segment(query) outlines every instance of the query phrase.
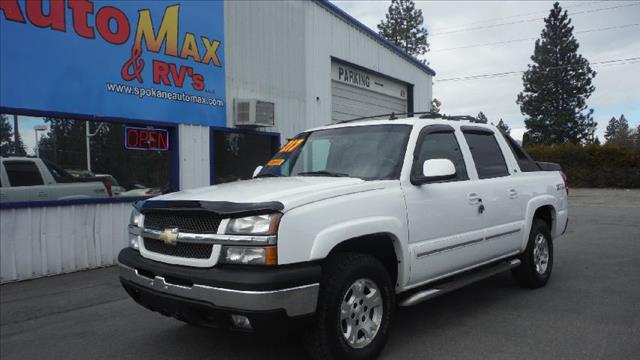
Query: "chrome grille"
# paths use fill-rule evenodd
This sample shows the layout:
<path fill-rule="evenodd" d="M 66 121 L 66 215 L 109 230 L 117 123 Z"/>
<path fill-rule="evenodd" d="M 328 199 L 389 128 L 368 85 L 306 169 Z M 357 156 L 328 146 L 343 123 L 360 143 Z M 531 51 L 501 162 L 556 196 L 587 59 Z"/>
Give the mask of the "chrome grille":
<path fill-rule="evenodd" d="M 161 231 L 168 228 L 178 228 L 179 232 L 187 233 L 206 234 L 216 234 L 222 217 L 214 213 L 203 211 L 154 211 L 152 212 L 145 212 L 144 224 L 144 228 Z"/>
<path fill-rule="evenodd" d="M 207 259 L 211 257 L 213 246 L 213 244 L 199 243 L 194 243 L 178 242 L 173 245 L 166 244 L 159 240 L 148 238 L 144 238 L 144 245 L 145 249 L 151 252 L 157 253 L 165 255 L 178 257 L 198 259 Z"/>

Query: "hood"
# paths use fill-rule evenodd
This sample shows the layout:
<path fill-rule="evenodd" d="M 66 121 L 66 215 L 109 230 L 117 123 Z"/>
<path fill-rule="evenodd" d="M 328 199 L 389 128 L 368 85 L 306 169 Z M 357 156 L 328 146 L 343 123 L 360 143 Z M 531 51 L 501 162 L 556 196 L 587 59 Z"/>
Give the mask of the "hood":
<path fill-rule="evenodd" d="M 286 211 L 304 204 L 338 196 L 382 188 L 381 182 L 375 181 L 366 181 L 355 178 L 347 178 L 307 176 L 303 177 L 283 177 L 261 178 L 239 181 L 212 186 L 182 191 L 164 195 L 150 199 L 154 201 L 198 201 L 246 203 L 279 202 L 283 204 Z"/>

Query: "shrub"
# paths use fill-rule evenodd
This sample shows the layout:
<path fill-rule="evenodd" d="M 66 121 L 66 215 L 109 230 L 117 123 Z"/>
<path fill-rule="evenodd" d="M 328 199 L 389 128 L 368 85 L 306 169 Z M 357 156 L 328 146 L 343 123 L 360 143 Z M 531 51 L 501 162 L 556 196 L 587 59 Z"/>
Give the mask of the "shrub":
<path fill-rule="evenodd" d="M 593 187 L 640 188 L 640 148 L 624 147 L 613 145 L 588 145 L 584 146 L 572 144 L 564 144 L 552 146 L 546 146 L 538 145 L 525 148 L 536 161 L 553 162 L 560 164 L 567 175 L 570 187 Z"/>

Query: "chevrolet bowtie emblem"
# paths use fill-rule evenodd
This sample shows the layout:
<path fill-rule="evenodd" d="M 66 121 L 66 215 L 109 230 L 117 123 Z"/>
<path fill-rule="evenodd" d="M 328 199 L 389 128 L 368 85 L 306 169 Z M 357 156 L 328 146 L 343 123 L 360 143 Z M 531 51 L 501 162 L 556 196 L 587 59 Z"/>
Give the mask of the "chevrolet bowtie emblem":
<path fill-rule="evenodd" d="M 160 240 L 166 244 L 171 245 L 175 245 L 177 241 L 179 232 L 179 228 L 166 228 L 160 233 L 159 237 L 159 241 Z"/>

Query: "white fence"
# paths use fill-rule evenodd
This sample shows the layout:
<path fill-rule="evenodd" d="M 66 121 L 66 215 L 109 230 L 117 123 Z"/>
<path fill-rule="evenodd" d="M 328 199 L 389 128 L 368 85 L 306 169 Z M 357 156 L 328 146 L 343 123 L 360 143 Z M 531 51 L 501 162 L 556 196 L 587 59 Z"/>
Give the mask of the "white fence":
<path fill-rule="evenodd" d="M 127 225 L 132 203 L 121 203 L 89 204 L 49 207 L 5 209 L 0 209 L 0 283 L 64 273 L 116 264 L 119 251 L 127 245 Z"/>

